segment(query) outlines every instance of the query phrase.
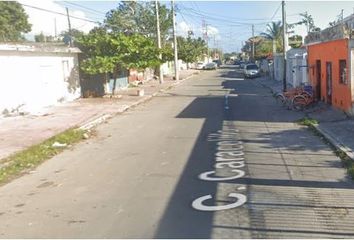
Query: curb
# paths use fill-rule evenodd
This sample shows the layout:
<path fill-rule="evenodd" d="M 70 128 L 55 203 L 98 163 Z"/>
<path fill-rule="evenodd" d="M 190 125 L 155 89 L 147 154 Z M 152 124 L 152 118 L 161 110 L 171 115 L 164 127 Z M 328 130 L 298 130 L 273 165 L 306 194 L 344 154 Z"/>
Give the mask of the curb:
<path fill-rule="evenodd" d="M 88 122 L 80 126 L 78 129 L 84 130 L 88 130 L 91 129 L 96 126 L 100 124 L 108 119 L 112 117 L 112 115 L 110 114 L 105 114 L 101 116 L 100 115 L 97 119 L 96 117 L 95 119 Z"/>
<path fill-rule="evenodd" d="M 354 161 L 354 155 L 353 151 L 349 148 L 347 147 L 339 141 L 337 140 L 324 130 L 320 128 L 318 124 L 311 124 L 309 127 L 316 131 L 319 134 L 331 144 L 333 148 L 334 148 L 344 153 L 345 153 L 345 155 L 353 161 Z M 271 87 L 263 83 L 259 82 L 257 82 L 261 85 L 266 88 L 270 89 L 273 94 L 275 93 L 274 89 Z M 305 115 L 308 116 L 308 113 L 305 112 Z"/>
<path fill-rule="evenodd" d="M 353 162 L 354 160 L 354 155 L 352 151 L 344 145 L 334 138 L 324 130 L 320 129 L 318 124 L 311 124 L 310 126 L 318 133 L 324 138 L 336 149 L 345 153 L 349 159 L 350 158 Z"/>
<path fill-rule="evenodd" d="M 83 130 L 89 130 L 95 127 L 109 119 L 113 117 L 126 111 L 131 108 L 141 104 L 149 100 L 154 96 L 150 95 L 149 96 L 145 96 L 145 97 L 135 102 L 130 105 L 126 105 L 121 108 L 121 109 L 117 111 L 112 114 L 104 114 L 90 121 L 90 120 L 86 123 L 77 128 Z"/>
<path fill-rule="evenodd" d="M 89 130 L 97 126 L 102 123 L 118 114 L 122 113 L 133 107 L 137 106 L 152 99 L 155 96 L 161 92 L 166 90 L 172 87 L 174 87 L 180 84 L 186 80 L 189 79 L 195 75 L 199 74 L 201 72 L 197 72 L 197 74 L 192 74 L 188 76 L 185 78 L 179 80 L 167 87 L 159 90 L 154 93 L 151 95 L 146 96 L 143 98 L 129 105 L 124 106 L 124 107 L 113 114 L 104 114 L 92 120 L 90 120 L 79 127 L 78 128 L 78 129 L 85 130 Z"/>

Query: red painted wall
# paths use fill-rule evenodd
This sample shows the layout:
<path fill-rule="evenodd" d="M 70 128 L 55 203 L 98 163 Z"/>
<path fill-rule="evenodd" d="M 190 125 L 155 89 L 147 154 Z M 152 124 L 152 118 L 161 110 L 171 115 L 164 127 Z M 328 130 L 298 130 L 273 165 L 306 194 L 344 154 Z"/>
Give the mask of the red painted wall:
<path fill-rule="evenodd" d="M 328 103 L 327 95 L 326 66 L 326 62 L 332 62 L 332 105 L 336 107 L 345 111 L 349 111 L 351 107 L 350 74 L 351 70 L 350 68 L 348 44 L 348 39 L 341 39 L 339 40 L 331 41 L 308 46 L 308 53 L 309 75 L 310 81 L 315 90 L 316 88 L 316 71 L 317 73 L 316 64 L 316 60 L 321 60 L 321 99 Z M 340 83 L 339 64 L 339 60 L 346 60 L 347 72 L 347 84 Z"/>

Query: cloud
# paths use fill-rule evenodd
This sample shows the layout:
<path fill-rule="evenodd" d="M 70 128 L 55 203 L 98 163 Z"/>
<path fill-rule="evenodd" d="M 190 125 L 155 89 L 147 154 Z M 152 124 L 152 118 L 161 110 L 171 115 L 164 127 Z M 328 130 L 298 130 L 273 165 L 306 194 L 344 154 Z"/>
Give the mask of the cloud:
<path fill-rule="evenodd" d="M 68 22 L 66 16 L 40 10 L 29 7 L 23 6 L 25 11 L 29 17 L 29 21 L 32 25 L 32 31 L 28 34 L 38 34 L 42 32 L 46 35 L 55 35 L 55 28 L 58 36 L 62 31 L 68 30 Z M 66 14 L 66 8 L 52 1 L 39 1 L 19 0 L 20 3 L 39 8 L 61 13 Z M 86 32 L 90 31 L 97 24 L 89 22 L 82 20 L 72 18 L 70 19 L 71 27 Z M 75 10 L 71 11 L 69 8 L 69 15 L 72 16 L 82 18 L 87 18 L 85 13 L 81 11 Z"/>
<path fill-rule="evenodd" d="M 188 24 L 184 21 L 183 21 L 177 24 L 177 35 L 180 36 L 187 37 L 189 31 L 193 31 L 193 26 Z"/>
<path fill-rule="evenodd" d="M 187 37 L 188 35 L 188 31 L 192 31 L 196 37 L 203 37 L 206 31 L 206 29 L 201 26 L 195 27 L 194 25 L 186 23 L 187 22 L 183 21 L 177 24 L 177 35 L 180 36 Z M 218 28 L 208 25 L 207 32 L 209 39 L 209 41 L 213 41 L 215 37 L 215 40 L 221 40 L 221 36 L 219 31 Z"/>
<path fill-rule="evenodd" d="M 201 35 L 202 34 L 204 35 L 207 31 L 207 33 L 209 40 L 214 39 L 215 36 L 215 40 L 221 40 L 221 38 L 218 28 L 208 25 L 206 30 L 206 28 L 200 28 Z"/>

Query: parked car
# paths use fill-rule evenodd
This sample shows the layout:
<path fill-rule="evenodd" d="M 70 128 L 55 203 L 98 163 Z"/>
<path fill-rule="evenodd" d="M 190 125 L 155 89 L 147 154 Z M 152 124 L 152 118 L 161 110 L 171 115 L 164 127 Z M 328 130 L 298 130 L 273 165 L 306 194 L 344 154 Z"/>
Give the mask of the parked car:
<path fill-rule="evenodd" d="M 244 69 L 244 68 L 246 64 L 244 61 L 240 61 L 239 63 L 239 67 L 241 70 Z"/>
<path fill-rule="evenodd" d="M 244 66 L 244 74 L 245 78 L 247 78 L 256 77 L 260 75 L 260 71 L 258 66 L 255 64 L 248 64 Z"/>
<path fill-rule="evenodd" d="M 220 67 L 222 63 L 221 61 L 222 60 L 216 59 L 212 61 L 217 64 L 217 67 Z"/>
<path fill-rule="evenodd" d="M 198 62 L 196 65 L 196 68 L 199 69 L 204 69 L 205 65 L 206 64 L 202 62 Z"/>
<path fill-rule="evenodd" d="M 214 62 L 210 62 L 212 63 L 207 63 L 204 67 L 203 69 L 208 70 L 213 70 L 217 69 L 217 64 Z"/>
<path fill-rule="evenodd" d="M 236 68 L 239 68 L 240 66 L 240 61 L 239 60 L 235 60 L 233 64 L 233 66 L 234 64 Z"/>

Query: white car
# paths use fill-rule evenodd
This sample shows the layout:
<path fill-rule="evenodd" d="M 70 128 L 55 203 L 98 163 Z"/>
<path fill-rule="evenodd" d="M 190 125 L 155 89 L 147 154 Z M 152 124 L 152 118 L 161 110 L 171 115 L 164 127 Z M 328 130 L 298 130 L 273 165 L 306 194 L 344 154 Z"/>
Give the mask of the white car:
<path fill-rule="evenodd" d="M 260 75 L 260 71 L 257 65 L 255 64 L 248 64 L 244 66 L 244 74 L 245 78 L 258 77 Z"/>
<path fill-rule="evenodd" d="M 215 62 L 211 62 L 209 63 L 208 63 L 205 65 L 203 69 L 208 70 L 213 70 L 217 69 L 217 64 Z"/>
<path fill-rule="evenodd" d="M 196 65 L 196 68 L 199 69 L 204 69 L 205 65 L 206 64 L 202 62 L 198 62 Z"/>

